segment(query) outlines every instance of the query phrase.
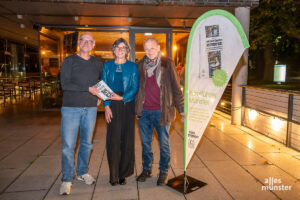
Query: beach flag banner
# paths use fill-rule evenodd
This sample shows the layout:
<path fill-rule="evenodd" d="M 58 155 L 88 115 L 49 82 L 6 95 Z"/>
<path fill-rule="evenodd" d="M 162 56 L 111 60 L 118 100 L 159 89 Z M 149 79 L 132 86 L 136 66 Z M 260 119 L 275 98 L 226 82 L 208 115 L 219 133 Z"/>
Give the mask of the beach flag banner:
<path fill-rule="evenodd" d="M 188 42 L 186 58 L 185 74 L 184 107 L 186 117 L 184 123 L 184 175 L 188 166 L 198 145 L 216 107 L 239 61 L 245 50 L 249 45 L 247 38 L 241 25 L 237 19 L 229 12 L 222 10 L 212 10 L 205 13 L 196 20 L 191 30 Z M 184 188 L 191 177 L 186 178 L 185 174 L 184 177 Z M 184 189 L 184 193 L 189 190 L 188 187 Z"/>

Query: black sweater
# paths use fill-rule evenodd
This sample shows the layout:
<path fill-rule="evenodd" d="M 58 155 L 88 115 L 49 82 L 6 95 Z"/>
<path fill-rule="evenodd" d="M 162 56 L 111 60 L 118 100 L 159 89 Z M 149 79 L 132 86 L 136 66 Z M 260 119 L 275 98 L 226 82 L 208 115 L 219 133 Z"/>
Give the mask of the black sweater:
<path fill-rule="evenodd" d="M 90 87 L 97 83 L 100 79 L 102 71 L 102 64 L 100 60 L 92 56 L 91 56 L 89 60 L 86 60 L 75 54 L 70 56 L 69 56 L 64 60 L 61 71 L 61 77 L 60 75 L 62 90 L 64 91 L 63 98 L 63 106 L 70 107 L 97 107 L 97 97 L 88 92 Z"/>

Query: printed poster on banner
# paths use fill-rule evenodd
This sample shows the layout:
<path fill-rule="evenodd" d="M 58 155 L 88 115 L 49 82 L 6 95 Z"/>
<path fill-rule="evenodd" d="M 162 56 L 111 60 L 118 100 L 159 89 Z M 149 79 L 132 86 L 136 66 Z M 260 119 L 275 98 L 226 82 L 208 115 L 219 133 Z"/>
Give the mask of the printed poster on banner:
<path fill-rule="evenodd" d="M 187 167 L 214 111 L 226 87 L 228 82 L 240 59 L 245 49 L 249 47 L 249 43 L 241 25 L 237 19 L 231 14 L 223 10 L 212 10 L 204 14 L 197 19 L 192 28 L 189 38 L 186 58 L 185 79 L 185 112 L 186 116 L 184 129 L 185 133 L 185 151 L 184 170 Z"/>

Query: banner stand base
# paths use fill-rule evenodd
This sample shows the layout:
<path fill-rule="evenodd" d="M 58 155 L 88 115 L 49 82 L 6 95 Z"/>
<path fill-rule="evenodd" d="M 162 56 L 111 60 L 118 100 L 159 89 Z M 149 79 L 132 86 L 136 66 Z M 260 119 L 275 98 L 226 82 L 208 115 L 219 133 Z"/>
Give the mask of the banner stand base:
<path fill-rule="evenodd" d="M 184 194 L 187 194 L 197 190 L 198 189 L 208 184 L 204 182 L 203 182 L 189 176 L 186 176 L 187 180 L 186 181 L 186 190 L 184 193 L 184 174 L 181 175 L 176 177 L 169 180 L 167 184 L 170 187 Z"/>

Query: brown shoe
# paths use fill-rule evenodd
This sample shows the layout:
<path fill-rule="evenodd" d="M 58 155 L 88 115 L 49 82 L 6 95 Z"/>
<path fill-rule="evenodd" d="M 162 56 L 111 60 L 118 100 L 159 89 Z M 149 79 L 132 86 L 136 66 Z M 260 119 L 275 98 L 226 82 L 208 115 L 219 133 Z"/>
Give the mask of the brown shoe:
<path fill-rule="evenodd" d="M 160 172 L 157 182 L 157 186 L 159 186 L 166 185 L 168 182 L 168 173 L 164 173 Z"/>
<path fill-rule="evenodd" d="M 147 178 L 151 177 L 152 175 L 152 170 L 147 170 L 143 169 L 142 173 L 135 179 L 139 182 L 145 182 Z"/>

